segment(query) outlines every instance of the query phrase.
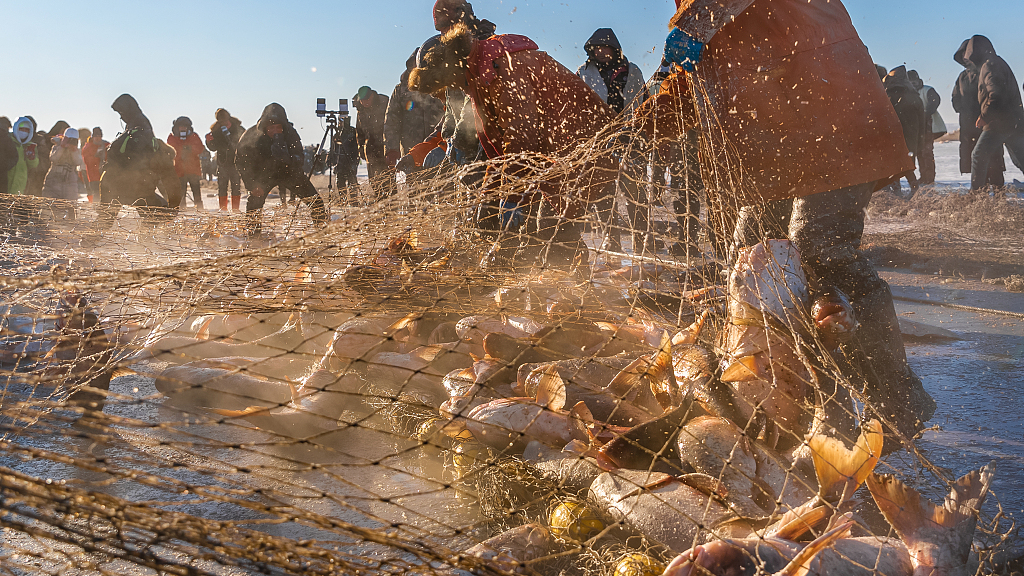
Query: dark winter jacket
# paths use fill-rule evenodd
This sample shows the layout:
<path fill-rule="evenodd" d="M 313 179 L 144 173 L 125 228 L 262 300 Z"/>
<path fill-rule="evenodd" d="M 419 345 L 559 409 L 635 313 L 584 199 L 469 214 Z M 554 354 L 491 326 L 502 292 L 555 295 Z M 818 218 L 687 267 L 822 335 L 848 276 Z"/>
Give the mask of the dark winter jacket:
<path fill-rule="evenodd" d="M 237 118 L 230 116 L 230 126 L 224 126 L 219 121 L 211 125 L 210 132 L 205 137 L 206 145 L 209 149 L 217 154 L 217 161 L 219 165 L 230 166 L 234 165 L 235 150 L 238 144 L 239 139 L 245 130 L 245 128 Z"/>
<path fill-rule="evenodd" d="M 911 83 L 904 65 L 891 70 L 883 82 L 886 92 L 902 126 L 904 136 L 907 147 L 914 156 L 918 154 L 922 135 L 925 125 L 925 116 L 924 105 L 917 91 Z"/>
<path fill-rule="evenodd" d="M 356 125 L 357 144 L 359 148 L 361 157 L 368 162 L 383 163 L 385 154 L 384 145 L 384 125 L 389 102 L 389 98 L 373 91 L 370 105 L 366 106 L 361 105 L 356 97 L 352 98 L 358 113 Z"/>
<path fill-rule="evenodd" d="M 305 157 L 299 134 L 288 120 L 285 109 L 279 104 L 273 103 L 266 106 L 257 124 L 244 132 L 240 138 L 235 152 L 235 163 L 241 177 L 249 190 L 261 190 L 267 192 L 283 180 L 289 179 L 302 172 Z M 282 127 L 281 133 L 273 136 L 266 132 L 275 124 Z"/>
<path fill-rule="evenodd" d="M 980 103 L 978 99 L 978 68 L 964 57 L 970 39 L 964 41 L 953 57 L 955 61 L 966 69 L 960 74 L 954 86 L 951 97 L 952 108 L 960 115 L 960 128 L 962 132 L 969 126 L 974 127 L 980 114 Z"/>
<path fill-rule="evenodd" d="M 121 94 L 110 107 L 120 115 L 125 125 L 125 130 L 114 139 L 108 152 L 108 162 L 118 164 L 124 167 L 136 161 L 147 159 L 158 149 L 159 142 L 155 136 L 151 123 L 141 110 L 136 100 L 128 94 Z"/>
<path fill-rule="evenodd" d="M 641 105 L 647 96 L 643 72 L 634 64 L 630 63 L 622 53 L 621 46 L 612 28 L 601 28 L 594 32 L 584 46 L 589 59 L 577 70 L 577 74 L 618 114 L 625 110 L 631 112 Z M 612 49 L 615 55 L 611 63 L 603 64 L 594 58 L 594 49 L 599 46 L 606 46 Z"/>
<path fill-rule="evenodd" d="M 12 133 L 5 127 L 0 134 L 0 180 L 3 180 L 0 184 L 0 193 L 8 193 L 8 173 L 15 168 L 18 163 L 19 157 L 18 148 L 15 143 Z"/>
<path fill-rule="evenodd" d="M 970 38 L 963 57 L 978 67 L 978 99 L 980 106 L 980 116 L 984 124 L 983 129 L 1012 130 L 1024 128 L 1024 106 L 1015 76 L 1006 62 L 997 55 L 990 41 L 984 36 L 977 35 Z"/>
<path fill-rule="evenodd" d="M 348 122 L 343 122 L 339 127 L 336 135 L 334 144 L 335 148 L 333 161 L 335 162 L 336 170 L 340 173 L 347 174 L 355 172 L 357 170 L 360 158 L 359 148 L 357 143 L 356 132 L 355 128 Z"/>
<path fill-rule="evenodd" d="M 415 54 L 407 62 L 407 69 L 402 75 L 399 84 L 395 87 L 387 107 L 384 125 L 384 143 L 387 151 L 397 151 L 402 155 L 407 154 L 411 148 L 427 139 L 436 129 L 444 114 L 444 103 L 429 95 L 409 90 L 407 85 L 409 72 L 415 65 Z"/>

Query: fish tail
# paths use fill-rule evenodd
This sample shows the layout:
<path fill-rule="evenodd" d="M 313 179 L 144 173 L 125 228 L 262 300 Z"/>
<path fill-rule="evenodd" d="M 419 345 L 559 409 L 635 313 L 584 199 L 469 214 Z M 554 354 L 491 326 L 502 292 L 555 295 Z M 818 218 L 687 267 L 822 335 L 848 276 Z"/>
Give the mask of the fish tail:
<path fill-rule="evenodd" d="M 883 437 L 881 423 L 874 419 L 864 424 L 859 438 L 853 449 L 847 449 L 841 440 L 824 435 L 815 435 L 808 440 L 819 485 L 819 497 L 829 501 L 834 501 L 838 498 L 840 503 L 850 497 L 873 471 L 882 452 Z"/>
<path fill-rule="evenodd" d="M 974 471 L 957 480 L 943 506 L 937 506 L 922 497 L 918 491 L 906 485 L 893 476 L 873 474 L 867 478 L 868 488 L 883 515 L 910 549 L 915 549 L 919 543 L 926 541 L 934 544 L 936 527 L 949 532 L 958 532 L 964 528 L 964 522 L 972 519 L 986 496 L 995 472 L 995 461 L 978 471 Z M 972 539 L 967 539 L 968 547 Z"/>
<path fill-rule="evenodd" d="M 210 408 L 210 411 L 222 416 L 230 418 L 240 418 L 257 413 L 269 411 L 271 408 L 259 406 L 251 406 L 241 410 L 215 409 Z"/>

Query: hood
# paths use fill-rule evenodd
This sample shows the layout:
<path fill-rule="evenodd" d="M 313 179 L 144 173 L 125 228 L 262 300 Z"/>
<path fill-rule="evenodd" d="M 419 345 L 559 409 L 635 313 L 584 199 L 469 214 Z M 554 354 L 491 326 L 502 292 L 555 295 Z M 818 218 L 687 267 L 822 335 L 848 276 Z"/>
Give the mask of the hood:
<path fill-rule="evenodd" d="M 921 90 L 924 86 L 919 74 L 916 70 L 909 70 L 907 73 L 909 79 L 911 83 L 916 90 Z"/>
<path fill-rule="evenodd" d="M 141 109 L 137 101 L 130 94 L 122 94 L 121 96 L 117 97 L 111 106 L 112 109 L 120 114 L 122 118 L 128 115 L 142 115 Z"/>
<path fill-rule="evenodd" d="M 965 59 L 979 67 L 992 57 L 997 55 L 991 42 L 987 37 L 979 35 L 974 35 L 968 42 L 964 55 Z"/>
<path fill-rule="evenodd" d="M 176 133 L 180 131 L 183 127 L 189 136 L 194 132 L 191 120 L 187 117 L 183 116 L 177 118 L 172 125 L 172 133 Z"/>
<path fill-rule="evenodd" d="M 289 125 L 285 109 L 279 103 L 272 103 L 266 106 L 257 124 L 257 128 L 262 132 L 266 132 L 267 127 L 272 123 L 277 123 L 283 126 Z"/>
<path fill-rule="evenodd" d="M 35 134 L 35 124 L 27 117 L 21 117 L 13 124 L 13 137 L 22 145 L 29 143 Z M 23 137 L 20 131 L 20 127 L 27 126 L 28 130 L 27 136 Z"/>
<path fill-rule="evenodd" d="M 953 57 L 954 61 L 966 68 L 972 67 L 972 64 L 965 58 L 965 54 L 968 46 L 970 42 L 970 39 L 964 40 L 959 48 L 956 52 Z"/>
<path fill-rule="evenodd" d="M 910 80 L 906 67 L 907 66 L 900 66 L 890 71 L 883 81 L 883 84 L 887 91 L 891 89 L 904 88 L 914 92 L 917 92 Z"/>
<path fill-rule="evenodd" d="M 62 120 L 55 123 L 55 124 L 46 134 L 51 137 L 62 135 L 66 129 L 71 126 L 65 121 Z"/>
<path fill-rule="evenodd" d="M 612 29 L 608 28 L 600 28 L 594 32 L 583 46 L 589 58 L 593 58 L 593 48 L 597 46 L 607 46 L 613 48 L 621 56 L 621 45 Z"/>

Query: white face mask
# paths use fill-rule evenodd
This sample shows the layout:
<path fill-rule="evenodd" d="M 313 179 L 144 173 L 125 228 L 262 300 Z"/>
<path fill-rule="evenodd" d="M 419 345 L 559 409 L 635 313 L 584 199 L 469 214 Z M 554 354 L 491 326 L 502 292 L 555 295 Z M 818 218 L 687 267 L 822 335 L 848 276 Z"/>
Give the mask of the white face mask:
<path fill-rule="evenodd" d="M 185 139 L 187 136 L 187 131 L 180 131 L 179 134 L 181 139 Z"/>

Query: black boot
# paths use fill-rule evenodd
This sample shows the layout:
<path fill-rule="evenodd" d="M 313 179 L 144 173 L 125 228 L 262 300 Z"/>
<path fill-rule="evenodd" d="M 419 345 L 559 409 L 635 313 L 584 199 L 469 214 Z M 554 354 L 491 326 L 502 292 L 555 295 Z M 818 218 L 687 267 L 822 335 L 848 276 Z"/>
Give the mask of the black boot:
<path fill-rule="evenodd" d="M 924 388 L 922 382 L 909 367 L 890 291 L 886 284 L 866 296 L 855 299 L 853 304 L 860 327 L 853 342 L 842 345 L 843 352 L 859 372 L 864 382 L 864 391 L 873 409 L 890 422 L 908 438 L 913 438 L 923 427 L 923 423 L 929 420 L 936 410 L 936 403 Z"/>
<path fill-rule="evenodd" d="M 544 269 L 556 269 L 568 272 L 574 271 L 583 277 L 590 276 L 589 251 L 582 238 L 583 224 L 576 220 L 568 220 L 555 216 L 542 215 L 538 218 L 537 229 L 522 251 L 522 260 L 533 260 L 536 265 Z"/>

